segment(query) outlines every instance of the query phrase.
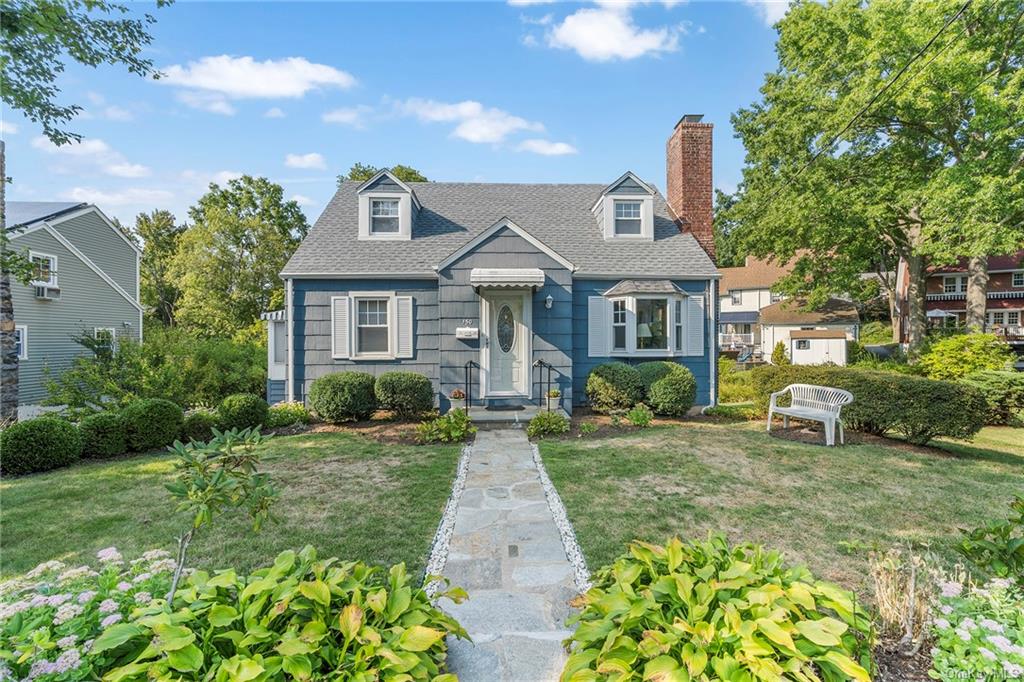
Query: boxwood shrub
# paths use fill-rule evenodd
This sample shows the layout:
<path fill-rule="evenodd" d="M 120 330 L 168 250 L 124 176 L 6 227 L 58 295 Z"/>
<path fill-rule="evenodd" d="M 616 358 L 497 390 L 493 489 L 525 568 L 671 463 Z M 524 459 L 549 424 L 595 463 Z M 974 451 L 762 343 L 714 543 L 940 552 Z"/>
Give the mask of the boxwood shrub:
<path fill-rule="evenodd" d="M 986 423 L 997 425 L 1011 424 L 1024 419 L 1024 373 L 1013 371 L 983 371 L 970 374 L 961 381 L 977 389 L 984 395 L 988 408 Z"/>
<path fill-rule="evenodd" d="M 170 401 L 156 398 L 139 400 L 129 404 L 122 413 L 126 423 L 129 450 L 142 452 L 166 447 L 175 441 L 181 433 L 184 420 L 183 408 Z"/>
<path fill-rule="evenodd" d="M 208 442 L 213 436 L 213 429 L 222 426 L 217 412 L 207 409 L 195 409 L 184 416 L 181 439 L 185 442 Z"/>
<path fill-rule="evenodd" d="M 571 651 L 562 673 L 561 680 L 599 680 L 614 670 L 614 679 L 647 680 L 810 680 L 870 682 L 871 619 L 859 606 L 853 594 L 831 584 L 817 581 L 807 569 L 786 567 L 780 554 L 752 545 L 729 546 L 722 536 L 703 541 L 686 544 L 675 538 L 662 547 L 637 541 L 629 545 L 627 553 L 595 573 L 592 588 L 581 597 L 582 609 L 568 624 L 577 626 L 570 638 Z"/>
<path fill-rule="evenodd" d="M 650 361 L 637 364 L 635 367 L 640 376 L 644 391 L 645 396 L 649 395 L 651 387 L 655 382 L 667 376 L 682 365 L 669 361 Z"/>
<path fill-rule="evenodd" d="M 82 439 L 77 427 L 67 421 L 54 417 L 40 417 L 16 423 L 0 432 L 0 473 L 7 475 L 18 475 L 45 471 L 69 465 L 80 458 L 82 450 Z"/>
<path fill-rule="evenodd" d="M 621 362 L 611 362 L 599 365 L 590 372 L 586 385 L 586 393 L 592 409 L 599 412 L 606 412 L 629 409 L 644 398 L 643 380 L 636 368 Z"/>
<path fill-rule="evenodd" d="M 388 371 L 377 377 L 375 383 L 375 395 L 380 409 L 392 411 L 400 419 L 416 417 L 434 408 L 434 391 L 430 380 L 425 376 L 416 372 L 400 371 Z"/>
<path fill-rule="evenodd" d="M 320 419 L 332 423 L 367 419 L 376 411 L 375 380 L 372 374 L 360 372 L 340 372 L 326 375 L 315 380 L 310 387 L 309 396 L 310 406 Z"/>
<path fill-rule="evenodd" d="M 697 384 L 695 378 L 688 368 L 673 363 L 675 367 L 668 374 L 654 382 L 650 388 L 647 402 L 653 409 L 655 413 L 670 416 L 684 416 L 693 406 L 696 399 Z"/>
<path fill-rule="evenodd" d="M 983 395 L 975 388 L 959 382 L 941 381 L 908 375 L 840 367 L 816 366 L 759 367 L 750 373 L 756 397 L 755 404 L 760 414 L 766 414 L 771 394 L 794 382 L 843 388 L 853 394 L 855 402 L 842 408 L 842 419 L 849 428 L 878 435 L 893 433 L 903 436 L 909 442 L 922 445 L 939 436 L 969 439 L 984 425 L 988 408 Z"/>
<path fill-rule="evenodd" d="M 87 457 L 107 457 L 119 455 L 127 451 L 127 428 L 125 420 L 119 413 L 112 411 L 98 413 L 85 417 L 79 422 L 79 429 L 82 439 L 82 456 Z"/>
<path fill-rule="evenodd" d="M 298 401 L 277 403 L 269 408 L 269 418 L 268 426 L 271 428 L 280 428 L 292 426 L 298 424 L 308 424 L 311 420 L 309 412 L 303 403 Z"/>
<path fill-rule="evenodd" d="M 251 393 L 237 393 L 226 397 L 218 407 L 218 414 L 222 428 L 226 430 L 233 429 L 241 430 L 268 425 L 269 407 L 265 400 L 259 396 Z"/>

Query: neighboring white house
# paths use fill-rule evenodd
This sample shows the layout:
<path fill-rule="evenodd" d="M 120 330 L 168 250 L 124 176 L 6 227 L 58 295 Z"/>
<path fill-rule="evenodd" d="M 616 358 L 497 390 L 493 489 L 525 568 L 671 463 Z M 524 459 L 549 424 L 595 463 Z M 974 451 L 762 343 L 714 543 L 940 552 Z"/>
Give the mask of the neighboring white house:
<path fill-rule="evenodd" d="M 771 287 L 780 279 L 790 273 L 792 264 L 780 265 L 747 255 L 744 266 L 721 268 L 719 306 L 720 314 L 718 331 L 720 348 L 725 349 L 758 348 L 760 344 L 759 311 L 764 308 L 781 300 L 782 296 L 771 291 Z"/>
<path fill-rule="evenodd" d="M 765 359 L 769 360 L 776 345 L 781 342 L 785 348 L 790 359 L 795 364 L 826 364 L 845 365 L 847 361 L 846 342 L 858 340 L 859 336 L 859 314 L 853 302 L 831 297 L 822 307 L 812 310 L 806 309 L 806 303 L 798 299 L 782 301 L 766 307 L 760 311 L 761 350 Z"/>

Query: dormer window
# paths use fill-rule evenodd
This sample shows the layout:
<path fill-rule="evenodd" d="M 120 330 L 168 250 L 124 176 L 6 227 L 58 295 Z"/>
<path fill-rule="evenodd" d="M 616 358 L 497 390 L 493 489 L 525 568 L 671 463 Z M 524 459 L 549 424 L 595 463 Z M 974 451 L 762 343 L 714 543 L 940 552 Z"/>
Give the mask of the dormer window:
<path fill-rule="evenodd" d="M 400 218 L 399 199 L 370 199 L 371 211 L 371 223 L 370 228 L 371 234 L 396 234 L 400 232 Z"/>
<path fill-rule="evenodd" d="M 614 200 L 615 218 L 615 223 L 614 227 L 616 236 L 640 236 L 642 232 L 641 201 L 633 200 Z"/>

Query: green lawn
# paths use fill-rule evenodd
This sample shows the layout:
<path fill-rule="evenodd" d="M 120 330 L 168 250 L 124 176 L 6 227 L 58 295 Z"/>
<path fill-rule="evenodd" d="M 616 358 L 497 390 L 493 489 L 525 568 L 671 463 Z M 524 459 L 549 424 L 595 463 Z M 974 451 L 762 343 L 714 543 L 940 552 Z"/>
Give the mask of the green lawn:
<path fill-rule="evenodd" d="M 944 562 L 954 562 L 958 527 L 975 525 L 987 517 L 1006 515 L 1011 495 L 1024 489 L 1024 430 L 986 429 L 973 446 L 943 444 L 953 452 L 916 452 L 906 448 L 867 444 L 830 448 L 781 440 L 764 434 L 763 423 L 695 422 L 610 437 L 543 442 L 540 447 L 548 471 L 565 504 L 591 569 L 611 561 L 633 537 L 660 542 L 671 536 L 702 538 L 710 531 L 722 531 L 733 541 L 752 541 L 783 550 L 792 561 L 807 564 L 819 576 L 863 592 L 868 586 L 867 551 L 905 542 L 930 546 Z"/>
<path fill-rule="evenodd" d="M 454 476 L 460 448 L 456 446 L 411 446 L 385 445 L 347 433 L 322 433 L 273 438 L 265 447 L 264 468 L 278 484 L 281 494 L 274 511 L 280 522 L 268 524 L 257 534 L 243 515 L 224 517 L 200 533 L 190 549 L 190 565 L 206 567 L 234 566 L 243 571 L 268 563 L 279 551 L 311 544 L 323 555 L 387 564 L 406 561 L 411 573 L 422 570 Z M 5 480 L 0 486 L 2 541 L 2 576 L 22 573 L 45 560 L 59 559 L 69 563 L 91 560 L 99 548 L 115 545 L 129 558 L 154 547 L 172 548 L 185 520 L 174 509 L 164 484 L 170 480 L 172 456 L 160 454 L 86 463 L 50 473 Z"/>

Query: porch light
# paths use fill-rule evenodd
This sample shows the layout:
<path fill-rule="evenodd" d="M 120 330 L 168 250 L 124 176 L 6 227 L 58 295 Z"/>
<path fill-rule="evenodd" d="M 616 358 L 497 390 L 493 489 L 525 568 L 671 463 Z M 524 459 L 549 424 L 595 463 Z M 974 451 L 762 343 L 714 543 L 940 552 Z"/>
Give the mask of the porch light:
<path fill-rule="evenodd" d="M 545 308 L 550 310 L 552 308 L 553 304 L 553 299 L 552 295 L 549 294 L 545 299 Z"/>

